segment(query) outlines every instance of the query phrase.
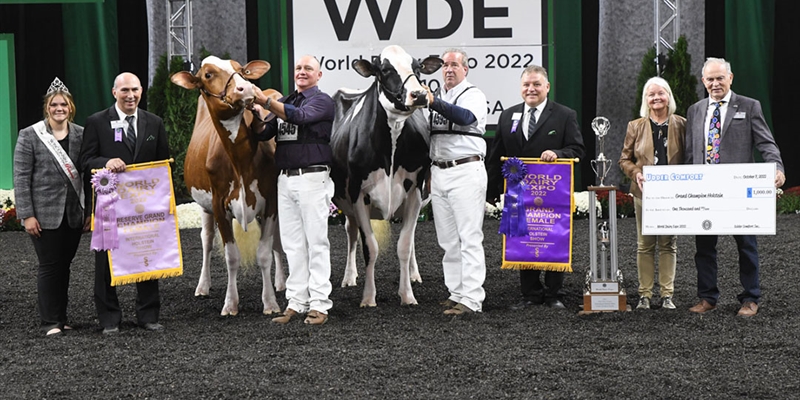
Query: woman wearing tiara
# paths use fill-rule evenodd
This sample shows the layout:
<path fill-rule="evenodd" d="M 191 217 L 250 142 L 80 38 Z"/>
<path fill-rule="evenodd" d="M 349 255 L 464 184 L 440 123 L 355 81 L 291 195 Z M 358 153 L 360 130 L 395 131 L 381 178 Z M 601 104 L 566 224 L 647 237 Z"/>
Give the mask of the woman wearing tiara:
<path fill-rule="evenodd" d="M 43 111 L 45 119 L 20 131 L 18 137 L 14 154 L 14 186 L 17 214 L 32 240 L 39 262 L 37 275 L 38 305 L 42 328 L 47 336 L 57 336 L 72 328 L 68 325 L 67 310 L 70 267 L 80 241 L 82 231 L 87 231 L 89 219 L 84 216 L 83 182 L 78 164 L 84 128 L 72 122 L 76 111 L 69 89 L 56 77 L 44 97 Z"/>

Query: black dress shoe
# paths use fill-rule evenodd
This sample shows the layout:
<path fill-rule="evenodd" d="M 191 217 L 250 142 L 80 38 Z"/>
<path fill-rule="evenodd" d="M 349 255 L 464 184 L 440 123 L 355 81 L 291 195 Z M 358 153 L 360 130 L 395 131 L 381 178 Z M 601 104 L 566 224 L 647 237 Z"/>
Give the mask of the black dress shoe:
<path fill-rule="evenodd" d="M 114 327 L 105 327 L 102 332 L 103 335 L 114 335 L 119 334 L 119 328 L 116 326 L 112 326 Z"/>
<path fill-rule="evenodd" d="M 146 330 L 151 331 L 162 331 L 165 329 L 164 326 L 158 323 L 145 323 L 145 324 L 141 326 Z"/>
<path fill-rule="evenodd" d="M 565 306 L 560 300 L 556 299 L 551 299 L 553 300 L 548 300 L 546 303 L 549 307 L 557 309 L 563 309 L 567 308 Z"/>
<path fill-rule="evenodd" d="M 532 306 L 539 304 L 531 300 L 525 299 L 523 299 L 523 300 L 509 307 L 511 311 L 518 311 L 526 308 Z"/>

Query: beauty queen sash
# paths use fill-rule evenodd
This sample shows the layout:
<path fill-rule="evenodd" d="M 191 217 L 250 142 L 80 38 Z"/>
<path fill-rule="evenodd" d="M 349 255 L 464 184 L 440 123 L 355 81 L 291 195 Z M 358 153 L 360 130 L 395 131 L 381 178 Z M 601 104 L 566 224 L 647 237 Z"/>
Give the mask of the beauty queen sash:
<path fill-rule="evenodd" d="M 521 159 L 511 158 L 505 163 L 524 161 L 525 177 L 518 180 L 512 179 L 513 175 L 506 174 L 506 193 L 500 231 L 503 235 L 503 252 L 502 269 L 531 269 L 551 271 L 571 272 L 573 210 L 574 212 L 573 183 L 574 159 L 560 159 L 555 162 L 541 162 L 536 159 Z M 508 200 L 513 200 L 516 204 L 508 205 Z"/>
<path fill-rule="evenodd" d="M 65 176 L 69 179 L 79 199 L 81 207 L 85 208 L 83 190 L 80 174 L 72 161 L 68 155 L 58 143 L 54 136 L 47 132 L 46 126 L 44 121 L 40 121 L 32 126 L 37 135 L 56 160 Z"/>
<path fill-rule="evenodd" d="M 115 286 L 155 279 L 179 276 L 183 273 L 182 255 L 169 160 L 156 162 L 128 165 L 125 172 L 116 174 L 116 186 L 112 193 L 103 196 L 97 188 L 97 201 L 93 224 L 101 223 L 94 227 L 92 246 L 95 250 L 95 235 L 104 235 L 103 225 L 105 220 L 110 220 L 116 237 L 107 237 L 102 240 L 106 245 L 115 244 L 114 248 L 107 246 L 111 276 L 111 285 Z M 99 170 L 92 179 L 111 173 L 107 170 Z M 102 207 L 100 219 L 97 214 L 103 204 L 107 207 Z"/>

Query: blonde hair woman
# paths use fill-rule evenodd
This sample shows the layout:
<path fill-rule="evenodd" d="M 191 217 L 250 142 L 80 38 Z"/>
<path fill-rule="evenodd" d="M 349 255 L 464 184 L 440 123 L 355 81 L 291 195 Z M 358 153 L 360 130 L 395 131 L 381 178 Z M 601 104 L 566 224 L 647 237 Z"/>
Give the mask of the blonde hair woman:
<path fill-rule="evenodd" d="M 31 238 L 38 258 L 37 289 L 41 327 L 48 336 L 60 335 L 65 330 L 69 330 L 67 314 L 68 292 L 71 263 L 77 250 L 82 233 L 88 226 L 88 218 L 84 218 L 82 169 L 78 162 L 83 138 L 83 127 L 72 123 L 76 110 L 71 94 L 66 86 L 56 77 L 45 95 L 43 109 L 44 119 L 20 131 L 14 153 L 14 186 L 17 214 Z"/>
<path fill-rule="evenodd" d="M 658 269 L 661 305 L 665 309 L 676 309 L 673 299 L 677 249 L 677 237 L 669 235 L 650 236 L 642 234 L 642 188 L 645 182 L 641 167 L 648 165 L 682 164 L 683 160 L 685 129 L 686 118 L 674 114 L 676 105 L 669 83 L 659 77 L 653 77 L 648 80 L 644 86 L 642 94 L 641 118 L 629 122 L 619 162 L 621 169 L 632 181 L 631 190 L 634 200 L 637 228 L 637 264 L 639 283 L 638 293 L 640 298 L 636 309 L 650 309 L 655 275 L 655 261 L 656 249 L 658 254 Z"/>

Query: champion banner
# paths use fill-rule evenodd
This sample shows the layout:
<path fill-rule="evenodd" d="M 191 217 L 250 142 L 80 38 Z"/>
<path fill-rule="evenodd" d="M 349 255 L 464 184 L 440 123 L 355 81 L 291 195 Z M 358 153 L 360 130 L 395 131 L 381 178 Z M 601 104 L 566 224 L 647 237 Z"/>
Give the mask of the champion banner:
<path fill-rule="evenodd" d="M 524 177 L 517 180 L 511 179 L 506 175 L 506 193 L 500 231 L 503 235 L 503 269 L 532 269 L 552 271 L 571 272 L 572 244 L 572 227 L 574 206 L 573 191 L 573 160 L 560 159 L 555 162 L 541 162 L 536 159 L 526 159 L 509 159 L 506 163 L 515 161 L 524 163 Z M 515 229 L 520 225 L 524 229 Z"/>
<path fill-rule="evenodd" d="M 93 180 L 97 195 L 97 205 L 93 220 L 96 228 L 93 233 L 92 248 L 98 250 L 108 250 L 109 263 L 111 272 L 111 285 L 115 286 L 161 278 L 180 276 L 183 270 L 179 231 L 169 161 L 165 161 L 128 165 L 123 173 L 114 174 L 105 169 L 95 173 Z"/>

